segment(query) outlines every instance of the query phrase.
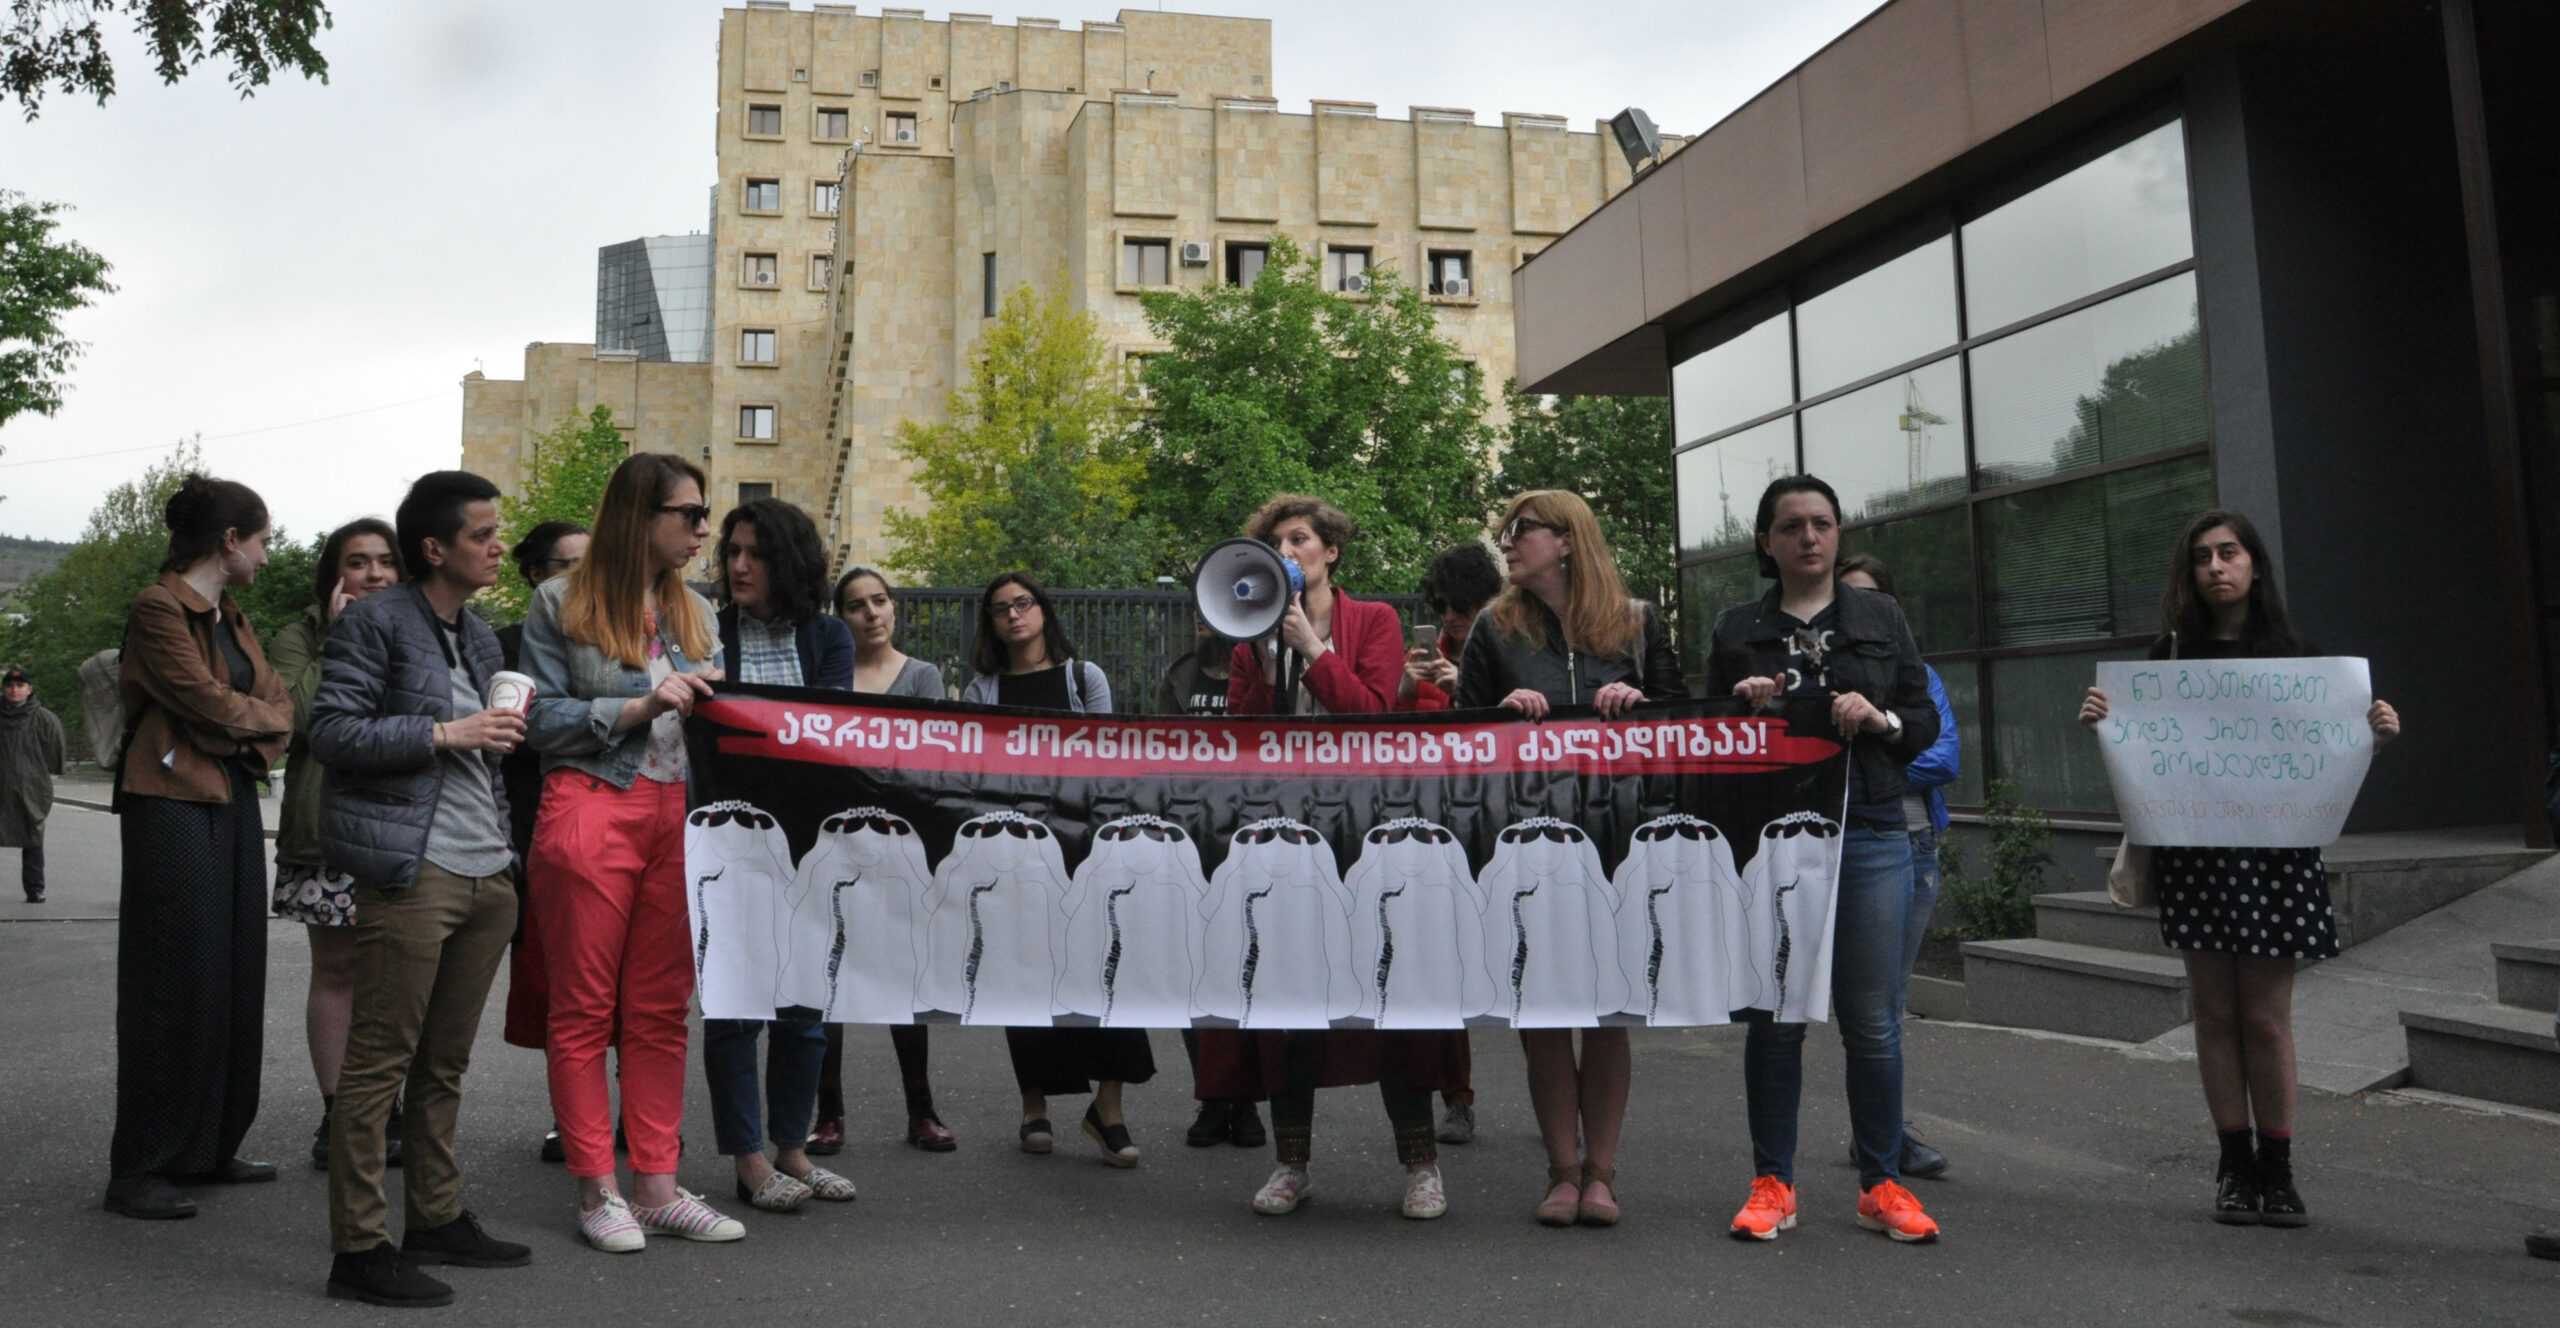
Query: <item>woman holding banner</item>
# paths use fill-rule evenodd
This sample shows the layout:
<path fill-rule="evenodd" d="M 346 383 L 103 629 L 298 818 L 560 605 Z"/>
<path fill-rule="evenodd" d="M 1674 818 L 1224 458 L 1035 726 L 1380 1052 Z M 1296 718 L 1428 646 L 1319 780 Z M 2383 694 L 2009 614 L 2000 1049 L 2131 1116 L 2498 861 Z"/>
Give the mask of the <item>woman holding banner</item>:
<path fill-rule="evenodd" d="M 527 742 L 542 752 L 546 771 L 529 872 L 544 883 L 532 896 L 550 982 L 546 1045 L 551 1096 L 569 1170 L 578 1183 L 580 1233 L 599 1251 L 634 1252 L 650 1232 L 712 1242 L 739 1240 L 746 1228 L 675 1185 L 684 1094 L 687 1008 L 694 984 L 682 866 L 688 766 L 681 722 L 709 694 L 721 657 L 714 609 L 683 580 L 709 533 L 704 474 L 672 453 L 636 453 L 609 477 L 587 556 L 568 574 L 543 583 L 532 600 L 522 641 L 522 668 L 536 683 Z M 622 1116 L 634 1174 L 630 1202 L 617 1190 L 612 1113 L 603 1057 L 608 1044 L 618 1049 Z"/>
<path fill-rule="evenodd" d="M 1912 851 L 1903 809 L 1907 766 L 1935 741 L 1940 724 L 1914 638 L 1891 596 L 1835 582 L 1841 512 L 1830 485 L 1802 474 L 1773 481 L 1763 492 L 1754 521 L 1761 575 L 1778 583 L 1759 600 L 1725 609 L 1713 626 L 1707 695 L 1734 695 L 1760 707 L 1789 698 L 1827 701 L 1835 728 L 1852 739 L 1846 822 L 1838 857 L 1831 1000 L 1845 1052 L 1847 1089 L 1861 1191 L 1857 1222 L 1901 1242 L 1932 1243 L 1940 1230 L 1899 1178 L 1904 1139 L 1900 1026 Z M 1776 1022 L 1770 1010 L 1746 1010 L 1745 1088 L 1756 1173 L 1749 1197 L 1729 1228 L 1736 1239 L 1770 1240 L 1796 1222 L 1795 1158 L 1805 1024 Z"/>
<path fill-rule="evenodd" d="M 1317 1030 L 1278 1033 L 1202 1032 L 1197 1094 L 1205 1101 L 1269 1098 L 1278 1166 L 1252 1199 L 1253 1211 L 1266 1215 L 1291 1214 L 1311 1193 L 1312 1118 L 1316 1088 L 1377 1083 L 1407 1175 L 1401 1213 L 1422 1221 L 1444 1216 L 1448 1204 L 1439 1167 L 1431 1094 L 1449 1086 L 1446 1072 L 1464 1043 L 1465 1031 Z M 1239 644 L 1232 653 L 1228 693 L 1230 714 L 1370 714 L 1394 710 L 1404 667 L 1404 634 L 1393 606 L 1354 599 L 1332 583 L 1353 532 L 1349 517 L 1322 499 L 1285 493 L 1266 502 L 1246 523 L 1244 533 L 1298 562 L 1305 589 L 1292 600 L 1273 642 Z M 1281 704 L 1277 647 L 1287 648 L 1301 677 L 1294 706 Z"/>
<path fill-rule="evenodd" d="M 1659 614 L 1629 595 L 1595 517 L 1582 497 L 1559 489 L 1519 493 L 1506 507 L 1497 530 L 1509 583 L 1466 635 L 1454 703 L 1462 710 L 1499 705 L 1536 720 L 1558 706 L 1588 704 L 1605 718 L 1623 714 L 1644 700 L 1677 697 L 1684 691 L 1679 663 Z M 1549 1187 L 1534 1214 L 1546 1226 L 1615 1225 L 1621 1212 L 1614 1190 L 1615 1156 L 1630 1090 L 1631 1060 L 1626 1028 L 1585 1028 L 1577 1057 L 1574 1029 L 1522 1029 L 1533 1106 L 1548 1156 Z"/>
<path fill-rule="evenodd" d="M 2182 952 L 2192 991 L 2198 1069 L 2220 1146 L 2214 1216 L 2221 1224 L 2302 1227 L 2310 1221 L 2291 1169 L 2291 1146 L 2297 1087 L 2290 1000 L 2297 963 L 2339 954 L 2322 852 L 2315 848 L 2162 847 L 2153 850 L 2150 869 L 2164 945 Z M 2150 659 L 2286 658 L 2316 653 L 2292 628 L 2265 544 L 2247 516 L 2211 509 L 2194 519 L 2172 551 L 2160 612 L 2165 634 L 2151 647 Z M 2401 732 L 2396 709 L 2377 698 L 2366 715 L 2378 748 Z M 2092 686 L 2079 712 L 2082 723 L 2094 728 L 2110 714 L 2107 694 Z"/>

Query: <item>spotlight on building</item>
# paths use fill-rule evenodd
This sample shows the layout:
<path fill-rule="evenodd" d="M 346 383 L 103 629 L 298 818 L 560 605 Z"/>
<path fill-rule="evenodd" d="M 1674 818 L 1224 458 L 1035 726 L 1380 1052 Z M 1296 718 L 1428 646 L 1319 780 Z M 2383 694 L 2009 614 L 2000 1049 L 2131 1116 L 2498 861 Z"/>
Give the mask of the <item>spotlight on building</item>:
<path fill-rule="evenodd" d="M 1642 109 L 1629 106 L 1610 119 L 1610 128 L 1632 171 L 1642 173 L 1646 163 L 1660 157 L 1662 144 L 1659 133 L 1649 116 Z"/>

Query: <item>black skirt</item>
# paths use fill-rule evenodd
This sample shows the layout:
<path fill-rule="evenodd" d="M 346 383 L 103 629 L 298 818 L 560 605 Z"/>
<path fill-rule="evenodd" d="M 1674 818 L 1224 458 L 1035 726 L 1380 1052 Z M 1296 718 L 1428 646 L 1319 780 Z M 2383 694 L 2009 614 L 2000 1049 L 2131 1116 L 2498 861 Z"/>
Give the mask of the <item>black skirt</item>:
<path fill-rule="evenodd" d="M 2322 854 L 2319 849 L 2159 848 L 2154 851 L 2152 866 L 2163 943 L 2176 950 L 2230 953 L 2238 956 L 2297 960 L 2333 958 L 2340 952 Z"/>
<path fill-rule="evenodd" d="M 1026 1096 L 1074 1096 L 1093 1092 L 1093 1081 L 1116 1081 L 1128 1084 L 1145 1083 L 1156 1072 L 1148 1035 L 1144 1030 L 1091 1027 L 1019 1028 L 1006 1028 L 1008 1049 L 1020 1092 Z"/>

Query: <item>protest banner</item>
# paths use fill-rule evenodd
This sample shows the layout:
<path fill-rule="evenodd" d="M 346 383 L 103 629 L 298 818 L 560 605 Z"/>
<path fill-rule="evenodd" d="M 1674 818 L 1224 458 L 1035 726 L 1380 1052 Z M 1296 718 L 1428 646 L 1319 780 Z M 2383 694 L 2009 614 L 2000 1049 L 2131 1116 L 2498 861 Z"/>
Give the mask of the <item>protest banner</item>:
<path fill-rule="evenodd" d="M 805 1008 L 836 1022 L 1026 1025 L 1451 1028 L 1478 1021 L 1525 1027 L 1721 1023 L 1748 1007 L 1796 1020 L 1828 1018 L 1832 920 L 1847 783 L 1847 752 L 1820 703 L 1749 715 L 1734 701 L 1653 706 L 1612 721 L 1569 709 L 1535 724 L 1503 713 L 1234 719 L 1059 714 L 786 688 L 722 687 L 686 723 L 697 805 L 687 819 L 687 889 L 701 1006 L 706 1017 L 762 1019 Z"/>
<path fill-rule="evenodd" d="M 2365 659 L 2334 657 L 2301 659 L 2234 659 L 2100 663 L 2095 684 L 2108 696 L 2109 715 L 2096 732 L 2128 840 L 2134 844 L 2206 847 L 2321 847 L 2336 840 L 2372 760 L 2373 742 L 2366 715 L 2373 698 Z"/>

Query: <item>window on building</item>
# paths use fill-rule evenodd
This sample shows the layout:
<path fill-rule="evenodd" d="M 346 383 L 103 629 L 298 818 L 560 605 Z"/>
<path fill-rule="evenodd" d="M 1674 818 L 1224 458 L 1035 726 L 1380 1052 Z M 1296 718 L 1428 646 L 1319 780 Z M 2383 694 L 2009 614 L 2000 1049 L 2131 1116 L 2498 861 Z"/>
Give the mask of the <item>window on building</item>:
<path fill-rule="evenodd" d="M 773 498 L 775 494 L 775 485 L 770 482 L 741 481 L 737 485 L 737 504 L 741 506 L 754 502 Z"/>
<path fill-rule="evenodd" d="M 2193 257 L 2183 126 L 2175 121 L 2148 132 L 1964 224 L 1966 318 L 1974 335 L 1991 332 L 2058 305 Z"/>
<path fill-rule="evenodd" d="M 738 436 L 741 440 L 772 441 L 775 437 L 775 423 L 776 407 L 769 405 L 741 405 L 739 409 L 739 421 Z"/>
<path fill-rule="evenodd" d="M 833 266 L 832 255 L 828 253 L 811 254 L 808 278 L 808 285 L 811 290 L 825 290 L 829 288 Z"/>
<path fill-rule="evenodd" d="M 1325 257 L 1325 285 L 1328 290 L 1338 292 L 1366 292 L 1371 251 L 1365 247 L 1328 246 Z"/>
<path fill-rule="evenodd" d="M 779 212 L 781 208 L 780 180 L 776 178 L 750 178 L 745 181 L 744 210 L 752 212 Z"/>
<path fill-rule="evenodd" d="M 776 363 L 776 332 L 771 329 L 752 329 L 742 329 L 740 336 L 739 362 L 743 364 L 768 365 Z"/>
<path fill-rule="evenodd" d="M 1146 368 L 1153 355 L 1145 353 L 1130 352 L 1123 357 L 1123 377 L 1128 393 L 1141 405 L 1152 404 L 1153 399 L 1151 390 L 1145 380 Z"/>
<path fill-rule="evenodd" d="M 1468 251 L 1434 250 L 1427 253 L 1426 293 L 1448 297 L 1470 297 L 1474 292 L 1472 277 L 1472 256 Z"/>
<path fill-rule="evenodd" d="M 1163 239 L 1127 239 L 1122 242 L 1119 283 L 1123 286 L 1152 286 L 1169 284 L 1171 241 Z"/>
<path fill-rule="evenodd" d="M 818 107 L 816 111 L 816 138 L 829 141 L 842 141 L 850 138 L 850 109 L 842 107 Z"/>
<path fill-rule="evenodd" d="M 813 181 L 811 208 L 813 215 L 824 216 L 835 216 L 840 210 L 842 184 L 838 181 Z"/>
<path fill-rule="evenodd" d="M 992 318 L 998 314 L 1000 303 L 997 270 L 997 255 L 993 252 L 986 252 L 982 254 L 981 274 L 982 296 L 982 317 Z"/>
<path fill-rule="evenodd" d="M 782 107 L 777 104 L 750 104 L 747 109 L 747 134 L 759 136 L 780 136 L 782 129 Z"/>
<path fill-rule="evenodd" d="M 916 145 L 919 141 L 917 114 L 910 112 L 888 112 L 885 117 L 885 142 L 898 145 Z"/>
<path fill-rule="evenodd" d="M 1810 398 L 1951 346 L 1957 339 L 1956 284 L 1952 237 L 1942 234 L 1908 252 L 1878 264 L 1801 301 L 1795 313 L 1800 390 Z"/>
<path fill-rule="evenodd" d="M 1268 244 L 1231 244 L 1226 247 L 1225 262 L 1227 284 L 1241 286 L 1253 285 L 1267 263 L 1269 248 Z"/>
<path fill-rule="evenodd" d="M 750 252 L 742 256 L 742 284 L 755 287 L 773 287 L 778 285 L 778 255 L 768 252 Z"/>

